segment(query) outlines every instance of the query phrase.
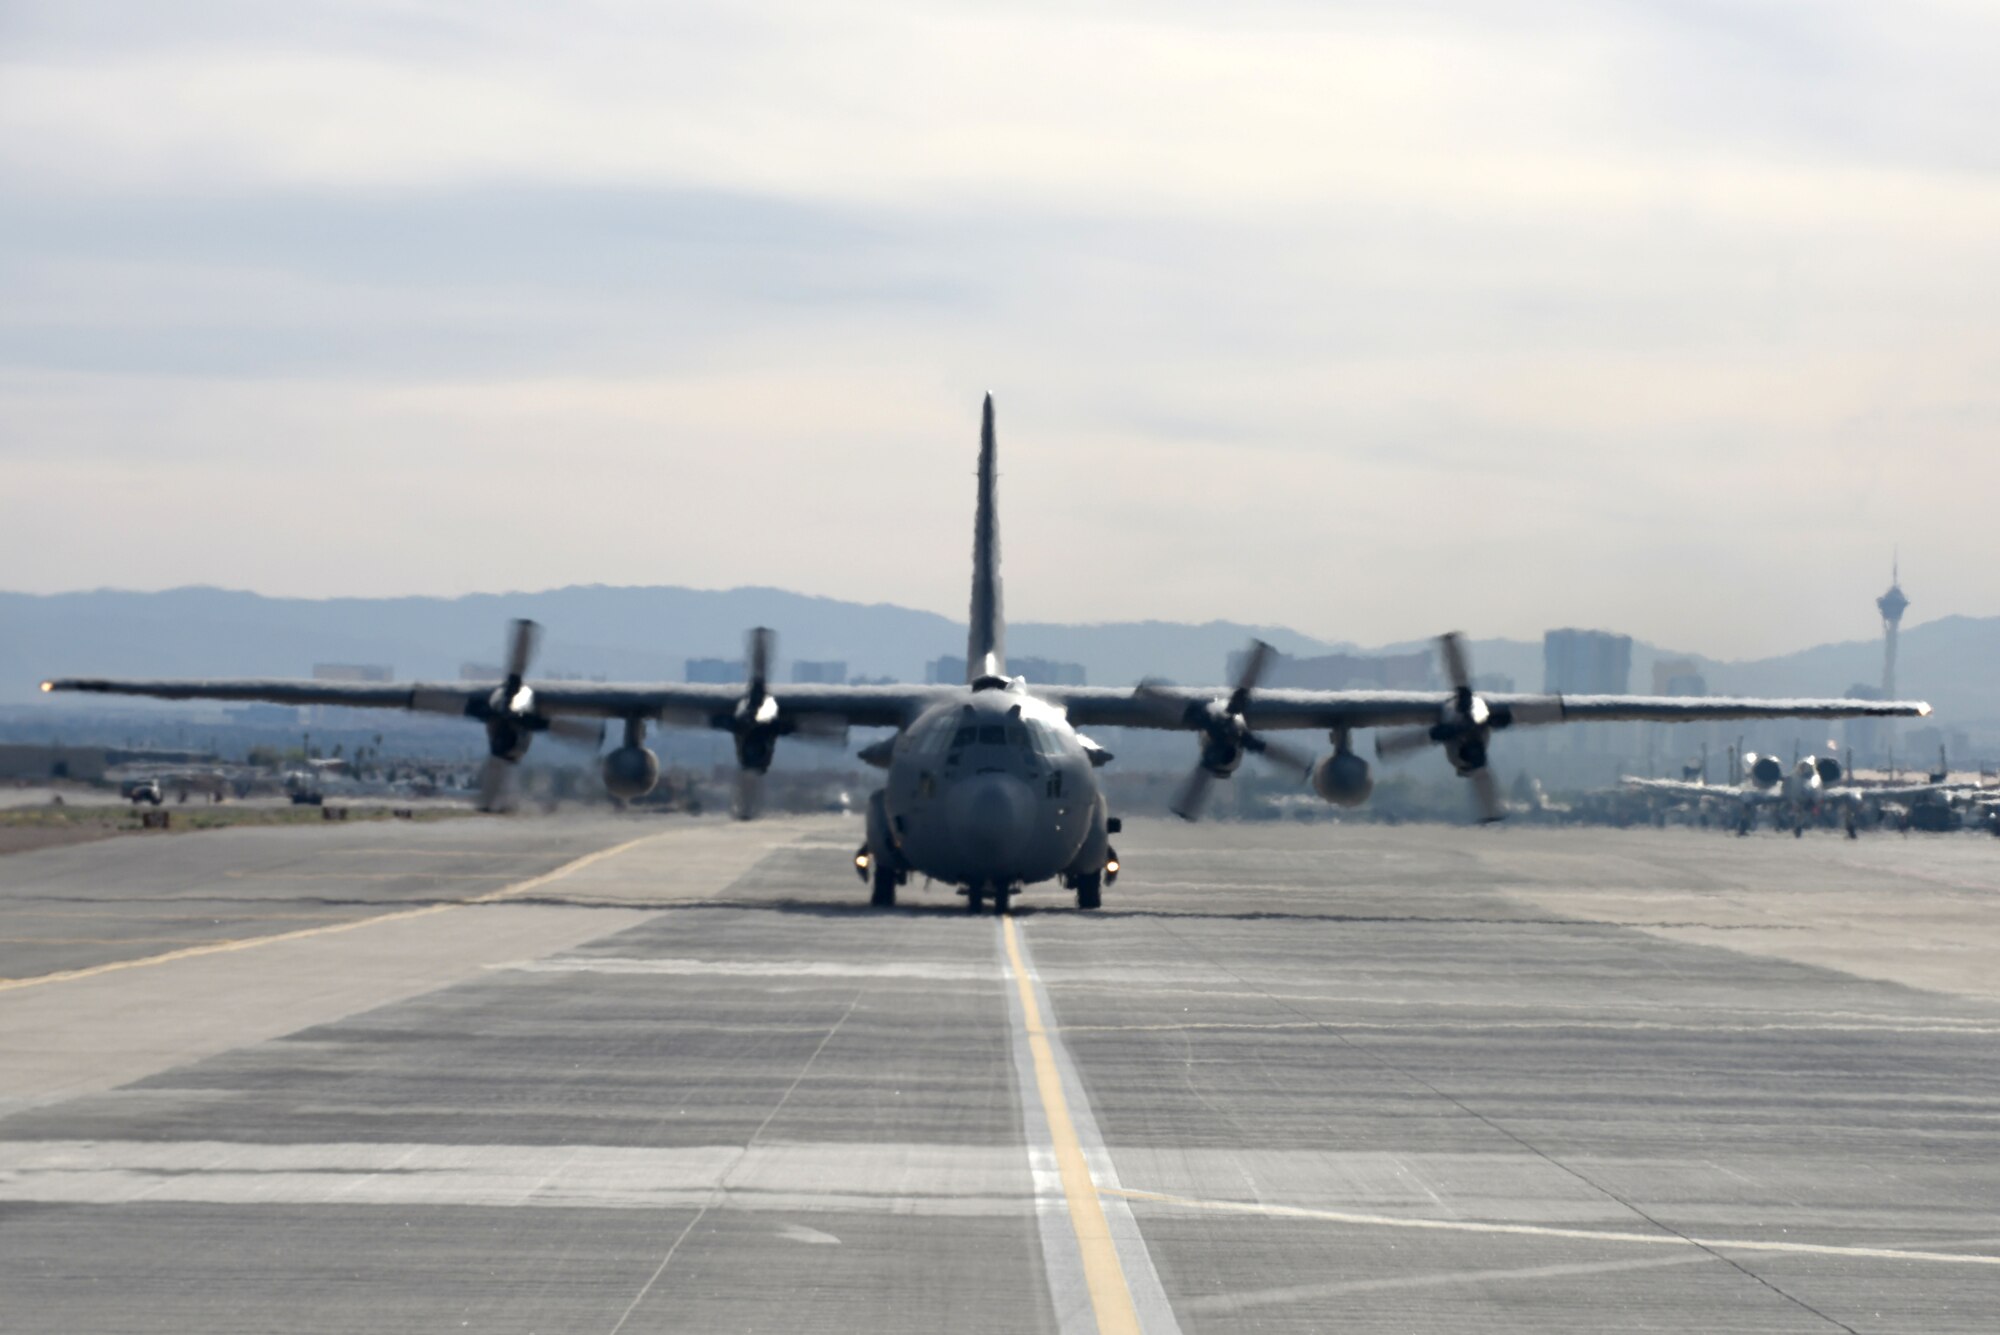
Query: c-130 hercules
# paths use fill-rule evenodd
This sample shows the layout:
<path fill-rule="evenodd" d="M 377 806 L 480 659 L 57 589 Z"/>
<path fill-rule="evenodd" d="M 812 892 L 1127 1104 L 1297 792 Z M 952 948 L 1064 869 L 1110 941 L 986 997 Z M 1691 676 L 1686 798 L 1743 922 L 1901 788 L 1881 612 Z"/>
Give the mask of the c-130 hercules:
<path fill-rule="evenodd" d="M 1255 644 L 1232 688 L 1143 685 L 1132 689 L 1032 685 L 1005 670 L 997 506 L 994 413 L 990 394 L 984 401 L 975 516 L 967 682 L 962 685 L 778 685 L 767 682 L 771 633 L 753 631 L 747 685 L 527 683 L 536 627 L 517 621 L 506 680 L 495 686 L 414 683 L 352 684 L 263 680 L 121 680 L 66 678 L 43 682 L 44 690 L 419 710 L 469 716 L 488 728 L 488 795 L 538 732 L 589 732 L 585 719 L 622 720 L 624 740 L 602 760 L 605 786 L 617 798 L 641 797 L 658 782 L 658 758 L 644 745 L 647 722 L 732 732 L 743 773 L 752 780 L 768 768 L 780 737 L 844 732 L 848 726 L 895 728 L 895 735 L 858 753 L 886 776 L 868 803 L 865 843 L 853 858 L 877 906 L 890 906 L 913 874 L 959 889 L 974 910 L 989 900 L 1001 912 L 1021 888 L 1055 879 L 1074 892 L 1079 909 L 1095 909 L 1120 868 L 1110 837 L 1119 832 L 1094 772 L 1112 757 L 1078 730 L 1091 725 L 1175 729 L 1199 736 L 1198 760 L 1173 805 L 1178 815 L 1196 819 L 1212 780 L 1230 777 L 1247 753 L 1293 768 L 1329 803 L 1357 806 L 1373 791 L 1370 767 L 1350 745 L 1357 728 L 1395 728 L 1378 739 L 1377 754 L 1388 757 L 1435 745 L 1475 788 L 1483 820 L 1498 819 L 1504 810 L 1487 763 L 1491 736 L 1513 726 L 1592 720 L 1686 721 L 1780 717 L 1921 716 L 1929 706 L 1916 702 L 1477 694 L 1457 635 L 1440 639 L 1451 691 L 1338 691 L 1258 688 L 1271 650 Z M 1263 735 L 1296 728 L 1326 730 L 1334 749 L 1316 761 Z"/>

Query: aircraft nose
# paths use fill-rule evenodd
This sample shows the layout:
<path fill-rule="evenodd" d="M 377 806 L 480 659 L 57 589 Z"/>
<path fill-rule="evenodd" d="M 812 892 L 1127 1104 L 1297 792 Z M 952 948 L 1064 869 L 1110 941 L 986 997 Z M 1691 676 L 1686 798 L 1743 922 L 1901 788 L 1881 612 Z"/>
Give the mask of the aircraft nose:
<path fill-rule="evenodd" d="M 983 870 L 998 880 L 1017 874 L 1016 866 L 1033 835 L 1035 815 L 1034 795 L 1022 780 L 1006 773 L 975 774 L 950 789 L 948 813 L 954 841 Z"/>

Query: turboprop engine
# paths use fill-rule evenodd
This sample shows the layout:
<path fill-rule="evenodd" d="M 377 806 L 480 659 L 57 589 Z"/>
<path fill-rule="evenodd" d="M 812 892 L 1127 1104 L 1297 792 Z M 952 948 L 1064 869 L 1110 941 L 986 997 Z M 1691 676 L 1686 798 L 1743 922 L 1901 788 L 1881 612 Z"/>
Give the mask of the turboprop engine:
<path fill-rule="evenodd" d="M 1312 772 L 1312 784 L 1315 791 L 1323 800 L 1335 805 L 1350 807 L 1362 805 L 1372 793 L 1373 781 L 1368 763 L 1347 747 L 1345 737 L 1336 737 L 1336 751 L 1317 763 Z"/>
<path fill-rule="evenodd" d="M 641 720 L 627 720 L 623 745 L 607 754 L 602 761 L 602 780 L 610 795 L 622 801 L 643 797 L 655 787 L 659 779 L 660 767 L 657 755 L 643 745 L 644 725 Z"/>

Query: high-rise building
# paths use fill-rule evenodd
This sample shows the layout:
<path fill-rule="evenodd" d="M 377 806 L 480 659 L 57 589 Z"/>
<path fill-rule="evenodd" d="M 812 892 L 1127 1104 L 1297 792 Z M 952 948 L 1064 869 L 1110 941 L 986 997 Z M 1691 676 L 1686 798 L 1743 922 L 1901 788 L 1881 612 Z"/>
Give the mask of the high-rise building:
<path fill-rule="evenodd" d="M 1628 691 L 1632 643 L 1631 637 L 1603 631 L 1566 628 L 1546 632 L 1544 639 L 1544 691 L 1568 694 L 1620 694 Z"/>
<path fill-rule="evenodd" d="M 747 668 L 744 660 L 732 660 L 717 658 L 688 658 L 685 663 L 684 680 L 690 683 L 725 684 L 741 683 L 747 679 Z"/>
<path fill-rule="evenodd" d="M 1892 583 L 1890 588 L 1875 601 L 1881 616 L 1885 635 L 1885 655 L 1882 688 L 1884 699 L 1896 699 L 1896 665 L 1900 622 L 1910 603 L 1899 586 L 1899 561 L 1892 561 Z"/>
<path fill-rule="evenodd" d="M 1655 661 L 1652 670 L 1652 690 L 1656 696 L 1703 696 L 1708 694 L 1707 683 L 1696 662 L 1686 658 L 1669 659 L 1663 658 Z"/>
<path fill-rule="evenodd" d="M 1078 686 L 1087 685 L 1087 674 L 1082 664 L 1030 656 L 1008 660 L 1009 674 L 1026 678 L 1030 683 L 1051 685 Z"/>
<path fill-rule="evenodd" d="M 844 684 L 847 680 L 848 664 L 843 660 L 795 660 L 792 665 L 791 682 L 799 684 Z"/>

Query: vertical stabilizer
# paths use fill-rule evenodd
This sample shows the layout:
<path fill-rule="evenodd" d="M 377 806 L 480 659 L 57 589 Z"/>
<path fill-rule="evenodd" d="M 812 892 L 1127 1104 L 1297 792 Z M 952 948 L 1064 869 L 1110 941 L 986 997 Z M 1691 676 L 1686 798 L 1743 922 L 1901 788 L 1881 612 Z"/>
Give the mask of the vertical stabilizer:
<path fill-rule="evenodd" d="M 967 664 L 968 683 L 1004 676 L 1004 621 L 1002 609 L 998 523 L 996 503 L 996 448 L 994 406 L 990 393 L 984 399 L 979 463 Z"/>

